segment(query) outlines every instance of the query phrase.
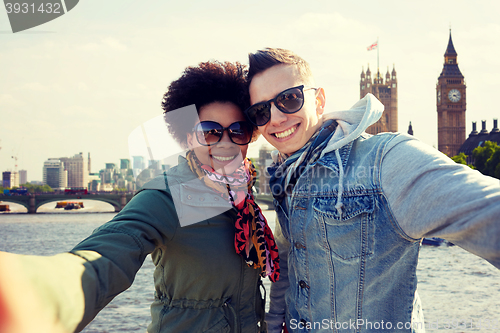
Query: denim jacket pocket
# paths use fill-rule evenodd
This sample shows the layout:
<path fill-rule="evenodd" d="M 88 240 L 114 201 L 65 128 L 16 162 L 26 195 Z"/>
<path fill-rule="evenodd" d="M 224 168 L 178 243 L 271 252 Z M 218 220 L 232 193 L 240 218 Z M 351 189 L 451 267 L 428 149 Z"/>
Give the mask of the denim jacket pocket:
<path fill-rule="evenodd" d="M 371 253 L 373 246 L 373 232 L 371 226 L 372 216 L 374 209 L 374 200 L 373 195 L 357 195 L 353 196 L 347 196 L 342 198 L 342 212 L 341 216 L 335 207 L 337 200 L 336 196 L 315 198 L 313 203 L 314 213 L 318 221 L 323 232 L 323 238 L 327 247 L 339 258 L 345 260 L 351 260 Z"/>

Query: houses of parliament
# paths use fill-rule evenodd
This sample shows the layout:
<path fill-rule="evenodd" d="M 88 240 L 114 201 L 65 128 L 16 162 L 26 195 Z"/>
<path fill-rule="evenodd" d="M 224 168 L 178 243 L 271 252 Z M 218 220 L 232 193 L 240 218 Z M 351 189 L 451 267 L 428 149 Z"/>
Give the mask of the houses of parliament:
<path fill-rule="evenodd" d="M 385 76 L 385 82 L 378 69 L 378 71 L 372 79 L 372 73 L 368 67 L 366 73 L 362 69 L 360 84 L 360 98 L 363 98 L 367 93 L 371 93 L 380 100 L 384 106 L 384 111 L 381 118 L 374 124 L 367 128 L 366 132 L 372 135 L 383 132 L 398 132 L 398 121 L 397 84 L 397 80 L 395 68 L 393 67 L 392 73 L 389 73 L 389 68 Z"/>
<path fill-rule="evenodd" d="M 482 122 L 482 132 L 477 131 L 475 122 L 473 122 L 473 129 L 466 141 L 466 86 L 464 77 L 459 68 L 457 58 L 457 53 L 454 47 L 450 30 L 448 44 L 444 56 L 443 68 L 437 80 L 436 89 L 436 102 L 438 126 L 438 150 L 451 157 L 463 152 L 467 155 L 471 155 L 473 149 L 481 145 L 487 140 L 491 141 L 500 142 L 500 135 L 497 120 L 493 120 L 493 128 L 489 133 L 486 127 L 486 121 Z M 398 132 L 398 86 L 396 72 L 394 66 L 391 73 L 388 68 L 384 80 L 378 69 L 374 76 L 368 67 L 366 72 L 362 70 L 360 81 L 360 98 L 364 97 L 367 93 L 371 93 L 381 101 L 385 108 L 382 118 L 365 131 L 370 134 L 376 134 L 382 132 Z M 413 135 L 413 130 L 410 122 L 408 133 Z"/>

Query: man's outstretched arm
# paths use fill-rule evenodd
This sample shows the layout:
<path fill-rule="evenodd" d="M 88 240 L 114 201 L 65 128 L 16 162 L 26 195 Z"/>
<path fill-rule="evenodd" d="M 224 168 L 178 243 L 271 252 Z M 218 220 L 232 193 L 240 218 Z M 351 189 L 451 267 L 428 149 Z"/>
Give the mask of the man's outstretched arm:
<path fill-rule="evenodd" d="M 381 164 L 381 184 L 391 210 L 402 230 L 409 236 L 416 239 L 423 237 L 438 237 L 446 239 L 470 252 L 487 260 L 500 269 L 500 180 L 483 175 L 467 166 L 456 163 L 435 149 L 407 135 L 398 135 L 387 144 Z"/>

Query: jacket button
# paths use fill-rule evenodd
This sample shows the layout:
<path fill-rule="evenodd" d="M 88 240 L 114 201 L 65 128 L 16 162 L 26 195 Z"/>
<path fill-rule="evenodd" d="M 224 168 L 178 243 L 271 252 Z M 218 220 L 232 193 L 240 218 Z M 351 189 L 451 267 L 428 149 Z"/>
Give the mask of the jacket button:
<path fill-rule="evenodd" d="M 305 281 L 302 280 L 299 282 L 299 286 L 304 289 L 306 288 L 310 288 Z"/>
<path fill-rule="evenodd" d="M 187 195 L 187 199 L 190 200 L 192 199 L 191 195 Z"/>
<path fill-rule="evenodd" d="M 298 249 L 305 249 L 306 247 L 302 244 L 299 242 L 295 242 L 295 248 Z"/>

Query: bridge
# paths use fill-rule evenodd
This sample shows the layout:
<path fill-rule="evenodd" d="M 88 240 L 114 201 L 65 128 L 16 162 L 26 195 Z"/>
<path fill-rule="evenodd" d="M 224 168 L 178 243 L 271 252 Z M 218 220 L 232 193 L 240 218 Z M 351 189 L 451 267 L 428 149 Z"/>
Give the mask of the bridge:
<path fill-rule="evenodd" d="M 35 214 L 39 207 L 47 203 L 61 201 L 84 200 L 82 199 L 101 201 L 111 204 L 117 212 L 121 211 L 132 198 L 134 194 L 132 193 L 112 193 L 106 194 L 102 193 L 96 194 L 68 194 L 61 193 L 57 194 L 40 194 L 18 195 L 4 195 L 0 194 L 0 202 L 8 202 L 20 204 L 26 208 L 30 214 Z M 271 210 L 273 207 L 273 199 L 271 195 L 261 194 L 256 196 L 256 200 L 262 204 L 266 204 Z"/>
<path fill-rule="evenodd" d="M 39 207 L 47 203 L 59 201 L 82 200 L 91 200 L 102 201 L 110 204 L 115 208 L 115 212 L 119 212 L 133 197 L 133 193 L 114 193 L 106 194 L 102 193 L 96 194 L 66 194 L 62 193 L 60 194 L 40 194 L 18 195 L 0 195 L 0 201 L 5 202 L 10 202 L 19 204 L 27 208 L 29 214 L 37 213 L 36 212 Z"/>

